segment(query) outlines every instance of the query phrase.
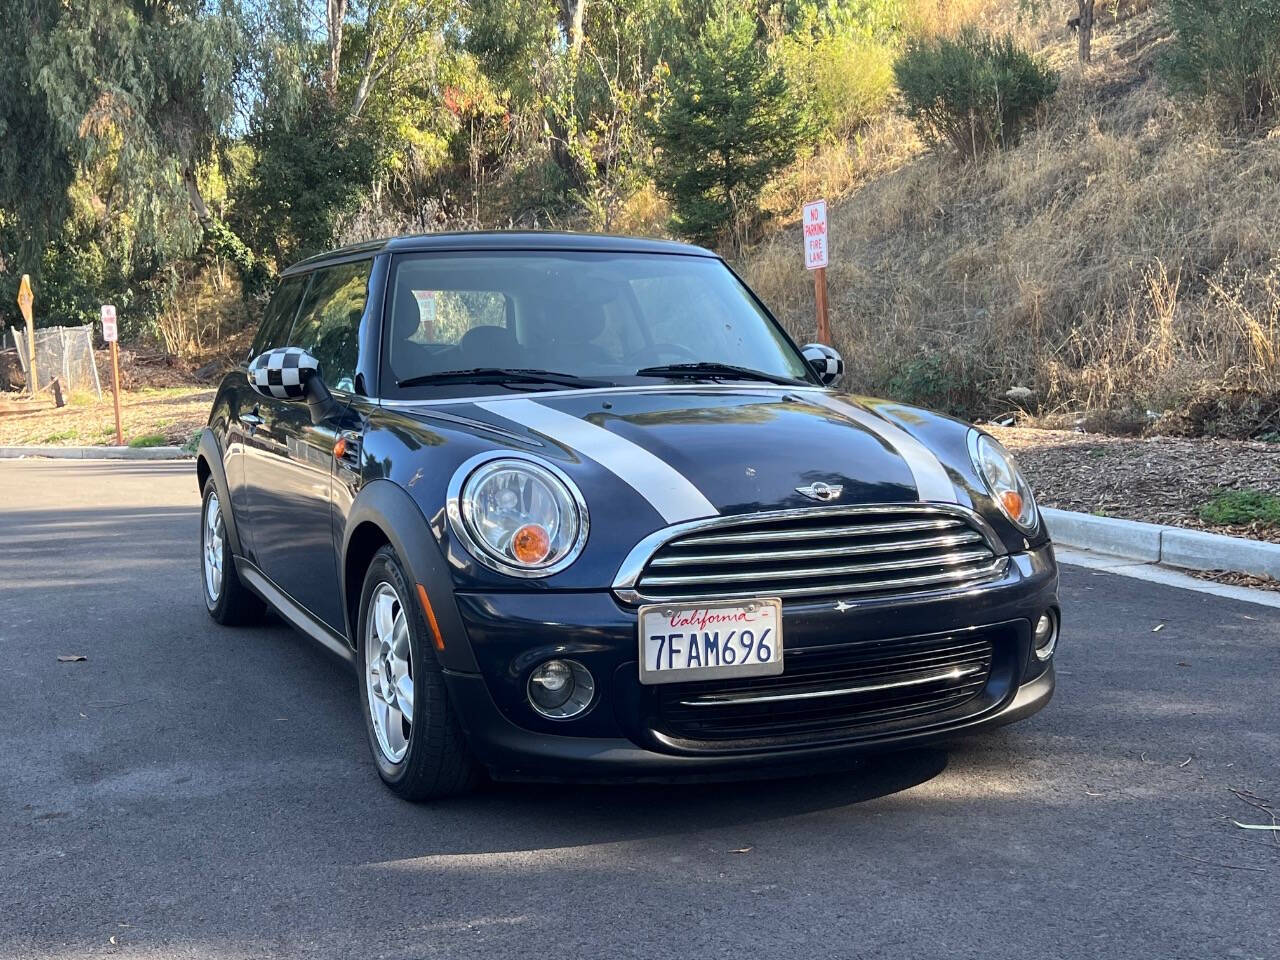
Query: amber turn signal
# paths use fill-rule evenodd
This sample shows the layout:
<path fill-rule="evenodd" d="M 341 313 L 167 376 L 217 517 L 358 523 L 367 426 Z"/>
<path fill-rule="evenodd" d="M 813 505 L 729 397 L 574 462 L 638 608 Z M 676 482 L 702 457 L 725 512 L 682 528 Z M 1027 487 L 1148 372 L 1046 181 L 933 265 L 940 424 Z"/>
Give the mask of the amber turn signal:
<path fill-rule="evenodd" d="M 514 556 L 519 562 L 529 565 L 537 564 L 546 559 L 551 549 L 551 541 L 549 533 L 543 526 L 536 524 L 526 524 L 515 531 L 511 543 L 511 549 Z"/>
<path fill-rule="evenodd" d="M 1023 508 L 1023 500 L 1021 495 L 1017 491 L 1011 490 L 1007 490 L 1001 493 L 1002 504 L 1007 514 L 1014 518 L 1021 517 Z"/>
<path fill-rule="evenodd" d="M 339 437 L 335 442 L 333 446 L 333 451 L 334 457 L 340 459 L 344 457 L 346 452 L 347 446 L 346 439 L 343 437 Z"/>

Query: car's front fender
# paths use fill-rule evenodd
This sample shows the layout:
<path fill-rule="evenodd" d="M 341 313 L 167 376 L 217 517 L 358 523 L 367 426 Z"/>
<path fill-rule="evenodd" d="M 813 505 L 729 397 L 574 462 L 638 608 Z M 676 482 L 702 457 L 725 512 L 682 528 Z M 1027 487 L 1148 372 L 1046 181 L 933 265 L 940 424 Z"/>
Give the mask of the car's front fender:
<path fill-rule="evenodd" d="M 389 480 L 374 480 L 364 485 L 353 502 L 343 531 L 341 585 L 349 638 L 354 642 L 357 636 L 356 607 L 369 560 L 381 539 L 391 544 L 414 584 L 421 585 L 427 594 L 436 623 L 444 642 L 444 649 L 437 653 L 443 667 L 455 671 L 474 673 L 478 670 L 453 594 L 453 585 L 440 547 L 417 503 L 403 488 Z M 410 602 L 419 603 L 415 596 Z"/>

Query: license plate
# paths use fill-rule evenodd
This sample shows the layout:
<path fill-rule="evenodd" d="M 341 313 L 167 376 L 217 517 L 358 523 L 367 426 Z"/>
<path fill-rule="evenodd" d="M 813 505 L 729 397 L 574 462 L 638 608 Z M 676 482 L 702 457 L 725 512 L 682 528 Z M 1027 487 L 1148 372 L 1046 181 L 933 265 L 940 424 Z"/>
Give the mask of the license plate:
<path fill-rule="evenodd" d="M 639 607 L 639 636 L 640 682 L 645 685 L 740 677 L 775 675 L 783 672 L 783 649 L 781 600 L 776 597 L 743 601 L 711 601 L 693 605 L 654 604 Z"/>

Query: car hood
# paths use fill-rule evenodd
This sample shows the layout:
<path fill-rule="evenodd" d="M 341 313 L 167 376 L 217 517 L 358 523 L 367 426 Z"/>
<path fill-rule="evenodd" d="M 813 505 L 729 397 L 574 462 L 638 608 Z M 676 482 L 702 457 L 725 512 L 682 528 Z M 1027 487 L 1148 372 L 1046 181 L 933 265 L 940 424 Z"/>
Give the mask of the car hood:
<path fill-rule="evenodd" d="M 843 504 L 931 501 L 972 505 L 966 483 L 943 465 L 937 454 L 910 431 L 912 418 L 921 423 L 932 415 L 894 405 L 805 388 L 664 388 L 520 395 L 472 402 L 455 411 L 550 447 L 573 463 L 591 461 L 634 489 L 668 524 L 701 517 L 811 506 L 839 490 L 829 502 Z"/>
<path fill-rule="evenodd" d="M 1002 518 L 974 473 L 967 450 L 966 424 L 915 408 L 813 388 L 766 385 L 667 385 L 610 389 L 516 393 L 493 397 L 397 404 L 387 410 L 386 428 L 369 435 L 364 453 L 367 477 L 385 476 L 409 491 L 438 534 L 460 589 L 509 589 L 510 578 L 476 564 L 444 523 L 448 489 L 474 462 L 509 450 L 552 461 L 576 483 L 590 511 L 590 531 L 582 557 L 563 571 L 543 579 L 522 581 L 522 589 L 600 589 L 610 584 L 631 549 L 654 532 L 683 522 L 790 509 L 927 502 L 958 505 L 980 512 L 1012 550 L 1024 541 Z M 823 501 L 821 484 L 839 496 Z"/>

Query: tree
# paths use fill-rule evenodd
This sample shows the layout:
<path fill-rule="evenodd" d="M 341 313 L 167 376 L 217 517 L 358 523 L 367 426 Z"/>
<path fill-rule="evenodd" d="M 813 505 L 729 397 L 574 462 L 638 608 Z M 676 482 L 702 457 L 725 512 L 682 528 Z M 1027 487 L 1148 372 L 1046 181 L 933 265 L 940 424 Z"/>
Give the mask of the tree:
<path fill-rule="evenodd" d="M 212 154 L 216 143 L 229 133 L 234 112 L 234 94 L 239 66 L 240 32 L 235 9 L 226 3 L 210 8 L 200 0 L 134 0 L 124 3 L 107 0 L 89 0 L 65 7 L 63 14 L 47 31 L 32 38 L 30 55 L 37 66 L 34 85 L 41 91 L 63 139 L 83 168 L 103 161 L 114 165 L 116 187 L 136 218 L 139 241 L 163 255 L 170 250 L 190 252 L 199 240 L 198 224 L 210 218 L 200 193 L 196 171 Z"/>
<path fill-rule="evenodd" d="M 0 45 L 0 137 L 21 149 L 0 150 L 0 218 L 15 250 L 0 256 L 19 272 L 30 272 L 44 303 L 57 305 L 59 289 L 78 291 L 59 308 L 65 320 L 83 316 L 83 301 L 109 296 L 121 305 L 137 294 L 159 303 L 161 272 L 175 260 L 195 254 L 212 217 L 201 193 L 200 172 L 229 136 L 242 61 L 238 12 L 232 0 L 82 0 L 72 3 L 49 0 L 6 0 L 2 18 L 7 27 Z M 40 288 L 46 275 L 54 288 Z"/>
<path fill-rule="evenodd" d="M 5 233 L 0 251 L 0 273 L 13 276 L 13 290 L 5 286 L 0 311 L 17 314 L 11 307 L 18 277 L 23 273 L 36 273 L 42 249 L 57 232 L 67 212 L 67 192 L 76 174 L 76 161 L 42 91 L 35 82 L 39 67 L 31 58 L 30 40 L 49 30 L 63 14 L 57 1 L 21 2 L 10 0 L 4 4 L 6 29 L 0 32 L 0 127 L 0 140 L 6 147 L 0 150 L 0 227 Z"/>
<path fill-rule="evenodd" d="M 721 0 L 670 86 L 675 90 L 652 132 L 660 153 L 655 166 L 655 182 L 675 206 L 674 228 L 683 235 L 702 243 L 715 243 L 757 217 L 759 192 L 770 177 L 794 160 L 805 131 L 800 107 L 790 95 L 785 75 L 759 41 L 756 19 L 740 6 Z"/>
<path fill-rule="evenodd" d="M 302 106 L 267 105 L 256 117 L 248 140 L 256 153 L 247 177 L 232 193 L 234 228 L 257 250 L 271 257 L 278 268 L 329 247 L 342 217 L 354 209 L 366 194 L 373 179 L 374 158 L 371 144 L 358 123 L 347 118 L 345 111 L 334 109 L 323 90 L 312 90 Z"/>

